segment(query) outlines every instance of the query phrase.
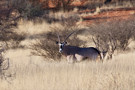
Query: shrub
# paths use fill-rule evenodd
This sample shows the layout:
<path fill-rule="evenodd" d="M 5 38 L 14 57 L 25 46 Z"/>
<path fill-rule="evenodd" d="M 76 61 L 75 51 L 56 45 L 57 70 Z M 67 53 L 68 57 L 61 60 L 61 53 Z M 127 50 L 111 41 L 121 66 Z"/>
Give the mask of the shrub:
<path fill-rule="evenodd" d="M 7 13 L 2 13 L 2 16 L 6 16 L 4 17 L 0 17 L 0 42 L 5 42 L 7 45 L 7 42 L 14 41 L 14 44 L 12 45 L 19 44 L 20 41 L 24 39 L 25 36 L 24 35 L 20 35 L 13 31 L 13 27 L 14 29 L 17 25 L 17 22 L 20 17 L 20 15 L 17 15 L 17 14 L 16 10 L 9 9 L 5 9 L 6 11 L 5 12 Z"/>
<path fill-rule="evenodd" d="M 34 19 L 35 17 L 39 17 L 43 15 L 44 13 L 44 9 L 43 11 L 42 4 L 41 3 L 37 1 L 37 2 L 33 0 L 11 0 L 10 3 L 10 7 L 18 10 L 22 17 L 28 19 Z"/>
<path fill-rule="evenodd" d="M 1 76 L 3 71 L 8 69 L 9 67 L 9 59 L 5 59 L 3 56 L 3 52 L 6 50 L 4 48 L 0 48 L 0 74 Z"/>
<path fill-rule="evenodd" d="M 80 30 L 76 27 L 78 26 L 72 26 L 65 24 L 66 25 L 56 26 L 51 27 L 52 31 L 51 29 L 51 32 L 48 32 L 43 35 L 43 38 L 38 39 L 35 44 L 34 42 L 31 46 L 32 51 L 33 49 L 32 54 L 42 56 L 45 58 L 52 58 L 47 60 L 60 60 L 61 56 L 61 55 L 58 50 L 58 46 L 56 45 L 56 41 L 58 41 L 57 33 L 58 35 L 59 33 L 61 41 L 63 41 L 67 36 L 69 34 L 74 31 L 81 31 L 81 28 Z M 75 34 L 71 36 L 68 40 L 69 41 L 68 43 L 72 45 L 79 46 L 83 44 L 81 43 L 85 44 L 85 42 L 80 40 L 77 36 L 77 34 L 73 33 Z M 78 32 L 78 34 L 80 33 L 82 32 Z"/>
<path fill-rule="evenodd" d="M 23 34 L 19 35 L 21 34 L 18 34 L 11 29 L 13 28 L 9 28 L 9 29 L 0 30 L 0 41 L 6 43 L 6 47 L 9 48 L 15 48 L 19 47 L 20 42 L 25 39 L 25 35 Z"/>
<path fill-rule="evenodd" d="M 135 24 L 134 20 L 128 20 L 126 21 L 118 21 L 110 22 L 99 24 L 95 26 L 91 26 L 90 28 L 90 32 L 93 36 L 93 40 L 95 43 L 97 47 L 97 49 L 98 47 L 100 51 L 108 51 L 110 53 L 111 57 L 115 51 L 116 50 L 120 50 L 125 51 L 127 48 L 130 42 L 129 41 L 129 40 L 134 38 L 135 28 L 134 24 Z"/>

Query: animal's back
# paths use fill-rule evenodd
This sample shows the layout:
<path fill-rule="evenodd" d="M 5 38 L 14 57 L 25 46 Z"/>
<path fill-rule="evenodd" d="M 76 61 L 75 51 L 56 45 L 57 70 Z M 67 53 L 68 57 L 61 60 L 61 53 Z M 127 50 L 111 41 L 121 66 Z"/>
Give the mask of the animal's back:
<path fill-rule="evenodd" d="M 90 48 L 81 48 L 79 49 L 78 54 L 85 57 L 93 60 L 100 59 L 100 53 L 98 49 L 97 51 L 97 49 L 93 47 L 88 47 Z"/>

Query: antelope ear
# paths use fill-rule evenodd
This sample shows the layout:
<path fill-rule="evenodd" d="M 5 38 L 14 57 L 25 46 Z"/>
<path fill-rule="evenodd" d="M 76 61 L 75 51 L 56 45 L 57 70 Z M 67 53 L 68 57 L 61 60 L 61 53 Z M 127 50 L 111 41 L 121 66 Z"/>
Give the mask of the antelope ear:
<path fill-rule="evenodd" d="M 56 41 L 56 45 L 57 44 L 60 42 Z"/>
<path fill-rule="evenodd" d="M 67 42 L 63 42 L 66 44 L 67 44 Z"/>

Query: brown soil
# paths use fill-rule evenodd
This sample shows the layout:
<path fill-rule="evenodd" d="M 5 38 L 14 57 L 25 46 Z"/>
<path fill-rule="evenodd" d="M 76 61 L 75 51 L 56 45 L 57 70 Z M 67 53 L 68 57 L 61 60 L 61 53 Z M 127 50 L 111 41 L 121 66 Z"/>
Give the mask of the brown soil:
<path fill-rule="evenodd" d="M 120 21 L 132 19 L 135 15 L 135 8 L 130 9 L 132 8 L 128 9 L 119 9 L 115 10 L 105 11 L 95 15 L 91 15 L 90 17 L 90 15 L 86 16 L 83 17 L 82 15 L 83 22 L 82 23 L 86 25 L 93 23 L 109 22 L 112 21 L 120 20 Z"/>

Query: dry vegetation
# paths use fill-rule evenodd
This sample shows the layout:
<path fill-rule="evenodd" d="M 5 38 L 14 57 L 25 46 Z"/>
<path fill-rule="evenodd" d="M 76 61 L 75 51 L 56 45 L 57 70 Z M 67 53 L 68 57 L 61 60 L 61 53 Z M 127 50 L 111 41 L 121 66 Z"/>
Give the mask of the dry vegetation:
<path fill-rule="evenodd" d="M 60 35 L 61 40 L 64 40 L 67 36 L 70 33 L 75 31 L 78 33 L 76 34 L 74 34 L 71 39 L 67 40 L 69 41 L 68 43 L 73 45 L 76 46 L 81 46 L 83 42 L 83 44 L 84 46 L 86 42 L 81 40 L 77 37 L 77 34 L 78 34 L 82 31 L 84 30 L 83 28 L 79 28 L 79 27 L 68 24 L 60 24 L 57 26 L 54 25 L 50 26 L 51 31 L 49 32 L 44 33 L 42 38 L 38 38 L 36 41 L 36 43 L 33 43 L 30 48 L 34 51 L 32 52 L 35 56 L 36 55 L 42 56 L 46 58 L 51 58 L 50 61 L 51 59 L 55 60 L 53 59 L 58 60 L 56 59 L 61 58 L 61 54 L 58 51 L 58 46 L 56 45 L 56 41 L 58 41 L 57 34 L 61 34 Z"/>
<path fill-rule="evenodd" d="M 7 56 L 10 60 L 10 64 L 11 64 L 9 69 L 5 71 L 6 79 L 1 79 L 0 85 L 0 89 L 5 90 L 17 90 L 38 90 L 36 89 L 42 90 L 46 89 L 47 90 L 57 90 L 61 89 L 66 90 L 92 90 L 97 90 L 101 89 L 106 90 L 115 90 L 113 89 L 120 90 L 134 90 L 135 84 L 135 75 L 134 77 L 135 71 L 134 72 L 135 67 L 134 44 L 132 41 L 133 46 L 130 47 L 134 50 L 133 51 L 122 53 L 124 54 L 118 53 L 112 60 L 108 61 L 104 61 L 103 63 L 87 62 L 83 62 L 72 64 L 68 64 L 64 58 L 59 59 L 55 59 L 53 60 L 60 61 L 62 62 L 47 62 L 53 59 L 45 58 L 44 58 L 40 56 L 36 56 L 31 54 L 31 49 L 23 48 L 25 49 L 12 49 L 7 51 L 5 55 L 6 58 Z M 26 39 L 19 44 L 22 44 L 26 46 L 26 47 L 30 47 L 31 43 L 35 42 L 36 38 L 40 40 L 48 36 L 47 34 L 49 34 L 49 36 L 50 40 L 53 35 L 55 39 L 54 42 L 57 38 L 56 37 L 56 33 L 54 32 L 50 33 L 50 27 L 46 28 L 47 23 L 37 24 L 35 24 L 31 22 L 26 22 L 25 20 L 25 23 L 20 23 L 17 30 L 20 30 L 21 32 L 26 34 L 27 38 L 24 38 Z M 90 35 L 88 34 L 89 30 L 87 28 L 87 32 L 83 32 L 80 30 L 78 34 L 75 34 L 76 37 L 72 36 L 70 42 L 70 44 L 77 44 L 71 41 L 72 39 L 78 37 L 82 40 L 86 39 L 88 47 L 89 46 L 93 45 L 89 42 L 91 38 L 87 38 L 85 37 Z M 56 31 L 58 30 L 61 36 L 63 39 L 67 32 L 62 32 L 66 29 L 60 28 L 61 24 L 52 24 L 50 25 L 55 26 L 55 30 L 57 25 L 59 26 Z M 44 33 L 43 37 L 37 37 L 37 35 L 41 35 Z M 39 30 L 41 31 L 36 33 L 32 30 L 37 31 L 35 30 Z M 48 44 L 54 46 L 55 41 L 54 44 Z M 43 30 L 39 29 L 43 28 Z M 44 41 L 45 45 L 47 45 Z M 33 29 L 30 28 L 33 27 Z M 77 29 L 72 29 L 75 30 Z"/>
<path fill-rule="evenodd" d="M 0 43 L 5 44 L 4 49 L 0 47 L 0 90 L 62 90 L 135 90 L 135 28 L 135 23 L 134 12 L 132 15 L 132 19 L 126 20 L 115 21 L 115 20 L 108 22 L 97 22 L 86 26 L 79 24 L 80 25 L 75 24 L 80 20 L 80 14 L 73 11 L 68 12 L 64 12 L 68 5 L 65 7 L 61 7 L 64 11 L 50 12 L 43 10 L 41 2 L 35 3 L 33 0 L 21 2 L 24 0 L 10 0 L 13 2 L 10 2 L 11 7 L 15 7 L 19 12 L 19 16 L 15 17 L 0 17 Z M 113 57 L 111 60 L 104 61 L 103 63 L 93 62 L 91 61 L 87 62 L 87 61 L 71 64 L 67 63 L 65 58 L 61 56 L 58 52 L 58 46 L 54 43 L 58 40 L 57 33 L 59 33 L 61 40 L 65 40 L 66 35 L 74 31 L 76 31 L 68 40 L 68 44 L 76 46 L 85 47 L 92 46 L 96 47 L 101 51 L 109 51 Z M 89 1 L 88 5 L 89 5 L 95 2 L 94 7 L 99 5 L 97 3 L 102 3 L 106 0 L 101 0 L 101 2 L 93 0 L 83 0 L 85 1 Z M 53 2 L 56 4 L 63 3 L 61 2 Z M 112 0 L 112 3 L 118 1 L 116 0 Z M 72 1 L 66 4 L 69 4 L 75 0 L 70 0 Z M 94 13 L 90 12 L 91 16 Z M 33 6 L 36 4 L 38 6 Z M 105 6 L 102 7 L 105 9 Z M 18 4 L 22 3 L 22 5 Z M 38 11 L 38 13 L 34 12 Z M 88 8 L 86 4 L 87 9 Z"/>
<path fill-rule="evenodd" d="M 135 32 L 135 28 L 134 23 L 135 25 L 134 19 L 132 20 L 125 20 L 125 22 L 119 21 L 108 22 L 100 24 L 93 25 L 89 25 L 89 27 L 81 28 L 83 27 L 77 27 L 77 25 L 72 26 L 72 25 L 65 23 L 67 24 L 60 24 L 57 26 L 54 25 L 50 26 L 51 31 L 47 32 L 43 33 L 45 34 L 41 34 L 42 36 L 41 38 L 37 38 L 36 41 L 36 43 L 33 43 L 30 48 L 33 50 L 32 54 L 42 56 L 46 58 L 52 58 L 52 59 L 56 58 L 60 58 L 61 55 L 60 55 L 58 51 L 58 47 L 55 43 L 57 40 L 58 42 L 57 34 L 60 34 L 60 37 L 63 41 L 67 35 L 72 32 L 76 31 L 76 32 L 68 41 L 69 44 L 75 46 L 79 46 L 83 47 L 87 46 L 91 46 L 92 42 L 95 43 L 96 47 L 97 48 L 102 52 L 108 52 L 110 58 L 112 58 L 113 54 L 117 51 L 125 51 L 129 49 L 128 46 L 131 42 L 131 40 L 134 40 L 135 36 L 134 38 Z M 79 36 L 84 36 L 88 38 L 86 39 L 87 38 L 84 39 Z"/>
<path fill-rule="evenodd" d="M 30 54 L 29 50 L 22 50 L 18 49 L 20 50 L 11 50 L 7 52 L 7 56 L 11 59 L 12 65 L 11 69 L 6 73 L 15 73 L 16 76 L 12 78 L 7 78 L 8 82 L 1 80 L 0 84 L 0 88 L 3 90 L 14 90 L 45 90 L 61 90 L 59 89 L 68 90 L 95 90 L 100 90 L 98 89 L 107 90 L 134 90 L 135 88 L 135 75 L 134 77 L 135 71 L 134 72 L 135 66 L 135 59 L 134 52 L 124 54 L 120 54 L 115 57 L 115 59 L 103 63 L 87 62 L 77 63 L 73 64 L 69 64 L 66 62 L 55 62 L 49 63 L 51 62 L 45 62 L 43 58 L 35 56 L 29 56 Z"/>
<path fill-rule="evenodd" d="M 99 50 L 103 52 L 107 51 L 109 54 L 111 59 L 112 55 L 116 52 L 114 51 L 125 51 L 129 49 L 128 46 L 131 42 L 131 40 L 134 40 L 135 29 L 134 25 L 135 23 L 133 19 L 133 21 L 131 20 L 125 20 L 124 22 L 120 21 L 113 21 L 100 24 L 93 25 L 90 26 L 90 30 L 89 31 L 91 35 L 92 33 L 93 39 L 93 40 L 96 46 Z M 98 27 L 96 26 L 98 25 Z"/>

